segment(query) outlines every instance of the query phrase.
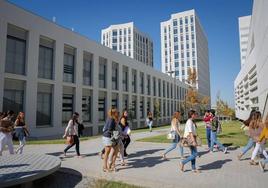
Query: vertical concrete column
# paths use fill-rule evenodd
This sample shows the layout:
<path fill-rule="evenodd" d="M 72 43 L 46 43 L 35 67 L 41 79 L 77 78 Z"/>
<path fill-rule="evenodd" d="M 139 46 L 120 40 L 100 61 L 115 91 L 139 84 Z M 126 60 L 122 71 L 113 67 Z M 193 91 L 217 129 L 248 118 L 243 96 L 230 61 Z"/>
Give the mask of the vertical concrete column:
<path fill-rule="evenodd" d="M 32 131 L 33 129 L 33 135 L 36 126 L 36 122 L 37 96 L 37 87 L 38 81 L 37 83 L 38 77 L 38 65 L 39 45 L 39 34 L 37 33 L 33 30 L 33 31 L 28 32 L 28 36 L 26 54 L 26 74 L 27 78 L 26 85 L 25 90 L 26 88 L 25 107 L 25 117 L 27 124 Z"/>
<path fill-rule="evenodd" d="M 122 111 L 124 107 L 123 108 L 123 104 L 122 100 L 123 102 L 122 87 L 122 77 L 123 79 L 122 74 L 122 69 L 123 71 L 122 66 L 121 64 L 118 64 L 118 90 L 119 88 L 118 101 L 119 111 L 122 112 Z"/>
<path fill-rule="evenodd" d="M 83 76 L 83 50 L 79 48 L 76 49 L 75 64 L 75 82 L 76 86 L 75 90 L 74 94 L 75 92 L 75 111 L 79 113 L 80 114 L 80 118 L 82 118 L 82 94 Z"/>
<path fill-rule="evenodd" d="M 98 91 L 99 85 L 99 56 L 98 54 L 94 54 L 93 57 L 93 88 L 96 88 L 94 89 L 93 90 L 93 99 L 92 106 L 93 104 L 92 111 L 92 124 L 94 125 L 93 128 L 93 135 L 99 134 L 98 133 L 98 103 L 99 89 Z"/>
<path fill-rule="evenodd" d="M 64 51 L 64 43 L 62 42 L 63 41 L 59 39 L 55 42 L 54 49 L 54 74 L 55 84 L 53 88 L 53 113 L 57 115 L 53 116 L 53 125 L 57 130 L 61 130 L 63 129 L 62 122 L 62 107 L 63 89 L 63 85 L 62 87 L 63 79 L 63 71 Z"/>
<path fill-rule="evenodd" d="M 0 110 L 1 112 L 3 108 L 3 104 L 4 88 L 4 77 L 5 67 L 6 49 L 6 45 L 7 28 L 7 22 L 0 18 L 0 40 L 2 44 L 3 45 L 0 45 L 0 78 Z"/>
<path fill-rule="evenodd" d="M 139 109 L 140 105 L 140 97 L 144 94 L 141 94 L 141 89 L 140 84 L 141 86 L 141 81 L 140 76 L 141 72 L 137 70 L 137 87 L 138 85 L 137 90 L 137 98 L 136 103 L 137 103 L 136 107 L 137 121 L 137 127 L 140 127 L 140 107 Z"/>
<path fill-rule="evenodd" d="M 107 60 L 107 65 L 106 74 L 107 72 L 106 77 L 106 85 L 107 91 L 106 98 L 107 96 L 106 100 L 107 108 L 106 110 L 109 110 L 112 106 L 111 99 L 112 101 L 112 91 L 111 93 L 112 89 L 112 60 L 108 59 Z"/>

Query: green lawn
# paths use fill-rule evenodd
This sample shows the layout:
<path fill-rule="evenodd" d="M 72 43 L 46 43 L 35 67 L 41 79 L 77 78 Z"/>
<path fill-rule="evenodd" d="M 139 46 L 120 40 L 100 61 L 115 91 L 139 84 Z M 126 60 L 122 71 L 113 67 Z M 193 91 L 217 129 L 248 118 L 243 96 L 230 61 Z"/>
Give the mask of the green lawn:
<path fill-rule="evenodd" d="M 99 188 L 143 188 L 138 186 L 132 185 L 126 184 L 126 183 L 111 181 L 100 179 L 102 180 L 96 180 L 96 183 L 95 181 L 93 186 L 91 185 L 88 187 Z"/>
<path fill-rule="evenodd" d="M 240 129 L 241 125 L 241 122 L 237 121 L 230 121 L 226 122 L 222 122 L 222 133 L 218 135 L 218 137 L 221 142 L 221 143 L 230 145 L 235 146 L 245 146 L 248 140 L 248 136 L 245 135 L 244 131 Z M 146 138 L 138 140 L 138 141 L 147 142 L 166 143 L 170 143 L 170 140 L 166 139 L 166 134 L 162 135 L 151 137 Z M 197 131 L 200 138 L 201 137 L 202 139 L 202 143 L 204 146 L 207 142 L 206 141 L 206 136 L 204 123 L 200 123 L 202 122 L 198 123 L 198 127 Z"/>

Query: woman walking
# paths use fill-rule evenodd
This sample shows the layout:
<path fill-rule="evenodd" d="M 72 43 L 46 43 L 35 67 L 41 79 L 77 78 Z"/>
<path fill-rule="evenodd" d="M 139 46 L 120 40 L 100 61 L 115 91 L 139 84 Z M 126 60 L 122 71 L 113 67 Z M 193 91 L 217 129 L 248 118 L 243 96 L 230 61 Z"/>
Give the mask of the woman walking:
<path fill-rule="evenodd" d="M 24 112 L 19 112 L 19 113 L 15 121 L 15 134 L 19 141 L 19 146 L 16 151 L 17 154 L 22 154 L 24 146 L 25 146 L 26 142 L 26 136 L 30 135 L 29 134 L 28 128 L 25 123 L 25 118 L 24 120 L 25 115 Z"/>
<path fill-rule="evenodd" d="M 1 121 L 0 119 L 0 156 L 2 156 L 2 152 L 3 152 L 5 146 L 7 145 L 9 150 L 10 155 L 11 154 L 14 154 L 14 149 L 12 140 L 12 136 L 11 134 L 13 130 L 13 122 L 9 120 L 2 119 Z"/>
<path fill-rule="evenodd" d="M 227 147 L 224 147 L 217 138 L 217 131 L 220 125 L 219 125 L 220 123 L 218 119 L 218 117 L 216 117 L 215 112 L 213 109 L 211 112 L 212 113 L 211 128 L 211 139 L 210 152 L 213 152 L 214 144 L 216 144 L 219 148 L 221 150 L 225 153 L 227 153 Z"/>
<path fill-rule="evenodd" d="M 243 156 L 244 155 L 252 148 L 253 148 L 256 143 L 253 139 L 253 137 L 252 139 L 249 135 L 249 139 L 247 145 L 242 149 L 241 153 L 237 156 L 238 160 L 242 160 L 241 159 Z M 253 117 L 256 112 L 256 110 L 252 110 L 250 113 L 249 117 L 246 121 L 242 122 L 244 123 L 244 126 L 248 127 L 250 129 L 249 125 Z"/>
<path fill-rule="evenodd" d="M 70 119 L 64 133 L 63 138 L 66 138 L 67 136 L 68 145 L 64 150 L 64 156 L 66 156 L 67 151 L 72 147 L 75 145 L 77 146 L 75 146 L 77 157 L 81 157 L 80 154 L 79 142 L 78 133 L 78 123 L 79 113 L 75 112 L 72 117 L 72 119 Z"/>
<path fill-rule="evenodd" d="M 266 158 L 268 158 L 268 156 L 266 152 L 264 147 L 265 140 L 262 135 L 262 137 L 260 137 L 263 129 L 264 127 L 262 120 L 261 114 L 258 110 L 254 115 L 251 122 L 250 123 L 249 128 L 250 126 L 250 135 L 252 138 L 255 143 L 256 141 L 256 145 L 252 153 L 250 164 L 252 165 L 256 165 L 259 163 L 255 162 L 255 158 L 257 155 L 259 150 L 260 151 L 261 151 L 265 157 Z M 264 142 L 262 142 L 263 140 Z"/>
<path fill-rule="evenodd" d="M 120 120 L 120 126 L 122 130 L 123 137 L 122 141 L 124 145 L 124 157 L 127 157 L 128 155 L 126 151 L 127 148 L 131 141 L 130 136 L 130 130 L 128 120 L 128 114 L 127 110 L 124 110 L 122 114 L 122 116 Z"/>
<path fill-rule="evenodd" d="M 256 145 L 257 151 L 258 147 L 263 148 L 263 154 L 265 157 L 265 159 L 260 161 L 259 164 L 260 168 L 264 173 L 265 165 L 268 164 L 268 159 L 267 154 L 265 154 L 266 152 L 264 148 L 264 144 L 268 139 L 268 115 L 267 113 L 266 119 L 264 123 L 264 127 Z"/>
<path fill-rule="evenodd" d="M 191 161 L 192 169 L 192 171 L 196 173 L 201 172 L 197 169 L 196 168 L 196 157 L 198 156 L 197 149 L 197 139 L 196 141 L 197 134 L 196 129 L 196 125 L 194 122 L 194 120 L 197 116 L 197 114 L 195 110 L 190 110 L 188 113 L 188 119 L 185 126 L 184 134 L 184 138 L 189 138 L 190 141 L 191 139 L 192 144 L 190 147 L 191 155 L 187 158 L 181 161 L 180 165 L 180 169 L 183 173 L 184 171 L 184 165 L 189 162 Z"/>
<path fill-rule="evenodd" d="M 148 127 L 149 127 L 150 132 L 152 132 L 153 121 L 153 117 L 151 112 L 149 111 L 147 114 L 146 122 Z"/>
<path fill-rule="evenodd" d="M 117 156 L 118 150 L 118 141 L 120 136 L 118 132 L 117 130 L 116 132 L 116 127 L 118 123 L 119 118 L 119 114 L 117 110 L 118 109 L 113 108 L 108 111 L 108 117 L 106 121 L 105 125 L 103 129 L 103 138 L 102 136 L 103 143 L 105 147 L 105 150 L 103 162 L 103 171 L 106 172 L 110 171 L 111 170 L 116 171 L 115 165 L 115 161 Z M 110 153 L 112 156 L 112 162 L 109 162 L 109 157 Z"/>
<path fill-rule="evenodd" d="M 211 140 L 211 124 L 212 116 L 210 112 L 210 110 L 207 110 L 205 113 L 203 120 L 205 124 L 206 128 L 206 135 L 208 147 L 207 150 L 210 150 Z"/>
<path fill-rule="evenodd" d="M 171 126 L 170 133 L 175 135 L 175 137 L 172 141 L 172 143 L 170 147 L 166 150 L 162 157 L 164 159 L 166 159 L 166 154 L 175 149 L 180 141 L 182 137 L 182 128 L 180 124 L 180 117 L 181 119 L 180 112 L 178 111 L 174 113 L 171 123 Z M 179 143 L 179 149 L 180 157 L 182 160 L 183 156 L 183 148 Z"/>

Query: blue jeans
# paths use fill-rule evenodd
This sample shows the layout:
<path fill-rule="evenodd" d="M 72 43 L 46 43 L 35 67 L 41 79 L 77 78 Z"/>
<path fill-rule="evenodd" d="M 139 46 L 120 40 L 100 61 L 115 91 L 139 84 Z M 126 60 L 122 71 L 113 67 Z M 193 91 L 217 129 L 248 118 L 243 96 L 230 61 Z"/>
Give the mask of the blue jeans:
<path fill-rule="evenodd" d="M 214 144 L 217 144 L 218 145 L 220 150 L 224 151 L 225 147 L 217 140 L 217 132 L 215 131 L 216 132 L 211 131 L 211 141 L 210 150 L 213 151 Z"/>
<path fill-rule="evenodd" d="M 192 169 L 192 170 L 196 170 L 196 165 L 195 167 L 196 162 L 196 158 L 198 154 L 197 151 L 197 147 L 192 146 L 190 147 L 191 153 L 191 155 L 189 157 L 182 161 L 183 166 L 184 165 L 190 161 L 191 161 Z"/>
<path fill-rule="evenodd" d="M 255 147 L 253 146 L 257 143 L 251 138 L 250 137 L 247 144 L 242 150 L 242 155 L 243 155 L 249 150 L 253 147 Z"/>
<path fill-rule="evenodd" d="M 176 148 L 178 144 L 178 143 L 180 140 L 180 136 L 177 134 L 175 134 L 175 138 L 176 139 L 172 140 L 172 142 L 171 146 L 167 149 L 166 150 L 164 154 L 165 155 Z M 179 147 L 180 157 L 183 157 L 183 148 L 180 144 Z"/>
<path fill-rule="evenodd" d="M 264 161 L 263 159 L 263 163 L 266 164 L 268 163 L 268 159 L 267 157 Z"/>
<path fill-rule="evenodd" d="M 208 127 L 206 129 L 206 134 L 208 147 L 209 149 L 211 145 L 211 129 L 212 128 Z"/>

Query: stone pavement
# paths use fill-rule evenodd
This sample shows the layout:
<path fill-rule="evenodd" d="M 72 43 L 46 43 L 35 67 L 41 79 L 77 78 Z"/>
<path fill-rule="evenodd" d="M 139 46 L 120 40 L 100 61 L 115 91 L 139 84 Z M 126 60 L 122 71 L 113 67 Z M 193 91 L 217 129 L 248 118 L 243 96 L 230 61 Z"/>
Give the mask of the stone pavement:
<path fill-rule="evenodd" d="M 131 184 L 147 187 L 177 187 L 188 188 L 197 187 L 201 188 L 206 187 L 215 187 L 219 188 L 234 187 L 252 188 L 256 187 L 261 188 L 267 187 L 268 181 L 268 169 L 265 173 L 261 172 L 258 166 L 250 166 L 248 161 L 251 151 L 245 156 L 246 160 L 238 161 L 236 157 L 241 149 L 232 150 L 225 154 L 221 152 L 210 153 L 206 153 L 203 148 L 198 148 L 201 157 L 197 159 L 197 166 L 203 171 L 199 174 L 195 174 L 190 171 L 190 163 L 185 166 L 186 173 L 179 172 L 178 165 L 180 160 L 178 157 L 178 151 L 174 150 L 167 155 L 168 160 L 162 160 L 161 156 L 163 152 L 170 145 L 168 144 L 147 143 L 135 141 L 137 138 L 141 138 L 166 133 L 168 129 L 150 132 L 136 133 L 132 135 L 132 141 L 128 150 L 129 156 L 127 160 L 129 166 L 124 167 L 118 166 L 119 172 L 106 173 L 102 172 L 102 161 L 98 153 L 102 148 L 101 138 L 97 138 L 92 140 L 81 142 L 81 153 L 85 158 L 76 158 L 74 148 L 71 149 L 66 158 L 62 158 L 62 166 L 68 169 L 72 169 L 80 173 L 82 177 L 101 178 L 117 181 L 122 181 Z M 45 153 L 57 156 L 62 157 L 62 152 L 65 146 L 63 145 L 26 145 L 25 150 L 26 153 Z M 77 181 L 76 187 L 83 187 L 85 186 Z M 186 155 L 190 154 L 187 148 L 185 150 Z"/>

